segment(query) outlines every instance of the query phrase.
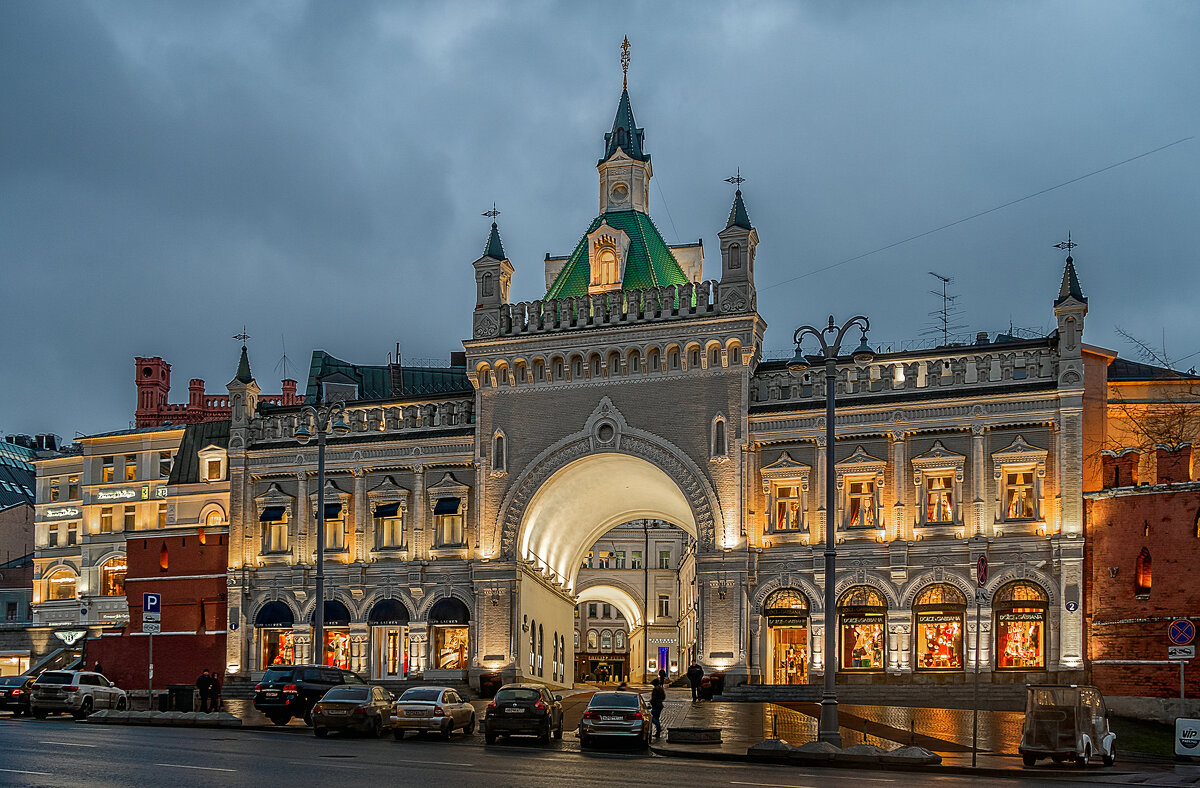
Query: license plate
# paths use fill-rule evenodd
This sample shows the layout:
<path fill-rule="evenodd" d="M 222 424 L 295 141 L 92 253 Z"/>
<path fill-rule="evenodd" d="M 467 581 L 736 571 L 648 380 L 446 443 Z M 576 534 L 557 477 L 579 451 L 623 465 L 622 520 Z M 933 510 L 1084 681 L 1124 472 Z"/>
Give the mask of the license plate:
<path fill-rule="evenodd" d="M 404 716 L 411 717 L 427 717 L 431 716 L 431 711 L 424 709 L 412 709 L 407 711 L 403 710 L 401 712 Z"/>
<path fill-rule="evenodd" d="M 342 709 L 330 709 L 325 713 L 331 716 L 339 716 L 348 714 L 348 710 Z"/>
<path fill-rule="evenodd" d="M 508 707 L 505 711 L 510 714 L 521 714 L 525 712 L 525 708 L 515 707 Z"/>
<path fill-rule="evenodd" d="M 264 691 L 264 696 L 270 698 L 279 697 L 279 691 L 273 690 Z"/>
<path fill-rule="evenodd" d="M 625 719 L 621 716 L 605 715 L 601 715 L 600 718 L 601 721 L 610 722 L 622 721 Z"/>

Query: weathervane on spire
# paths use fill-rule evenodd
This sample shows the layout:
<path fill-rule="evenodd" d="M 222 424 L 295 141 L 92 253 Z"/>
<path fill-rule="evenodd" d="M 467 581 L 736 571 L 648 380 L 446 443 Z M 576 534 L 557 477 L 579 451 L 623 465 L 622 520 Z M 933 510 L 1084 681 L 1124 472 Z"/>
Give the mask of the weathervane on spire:
<path fill-rule="evenodd" d="M 246 327 L 244 325 L 242 331 L 238 334 L 234 335 L 232 338 L 240 341 L 244 346 L 250 337 L 246 331 Z"/>
<path fill-rule="evenodd" d="M 630 57 L 629 53 L 630 45 L 626 35 L 621 46 L 622 52 L 621 59 L 621 63 L 623 71 L 623 90 L 627 88 L 627 77 Z"/>
<path fill-rule="evenodd" d="M 1071 240 L 1071 234 L 1069 230 L 1067 240 L 1054 245 L 1055 247 L 1066 251 L 1068 261 L 1072 261 L 1072 249 L 1079 245 Z"/>
<path fill-rule="evenodd" d="M 491 210 L 483 212 L 482 215 L 491 219 L 495 224 L 495 217 L 501 213 L 496 207 L 495 201 Z"/>
<path fill-rule="evenodd" d="M 725 181 L 735 185 L 740 192 L 740 185 L 747 180 L 740 175 L 740 165 L 737 169 L 737 174 L 732 177 L 724 179 Z"/>

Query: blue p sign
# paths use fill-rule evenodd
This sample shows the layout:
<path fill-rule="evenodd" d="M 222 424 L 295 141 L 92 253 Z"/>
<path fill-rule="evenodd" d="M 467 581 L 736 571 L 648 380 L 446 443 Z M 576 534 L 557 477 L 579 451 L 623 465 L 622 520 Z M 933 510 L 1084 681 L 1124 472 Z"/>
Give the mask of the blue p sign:
<path fill-rule="evenodd" d="M 143 593 L 143 612 L 152 613 L 160 613 L 160 608 L 161 600 L 159 595 L 155 593 Z"/>

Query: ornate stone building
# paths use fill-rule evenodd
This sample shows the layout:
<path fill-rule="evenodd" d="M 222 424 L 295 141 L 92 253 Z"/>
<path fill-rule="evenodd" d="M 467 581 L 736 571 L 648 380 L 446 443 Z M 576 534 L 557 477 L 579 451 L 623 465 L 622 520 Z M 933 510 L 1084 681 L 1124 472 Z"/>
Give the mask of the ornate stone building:
<path fill-rule="evenodd" d="M 574 675 L 573 611 L 583 592 L 579 570 L 596 541 L 616 526 L 642 518 L 670 522 L 695 540 L 689 560 L 696 579 L 685 616 L 694 630 L 694 652 L 707 669 L 725 669 L 731 682 L 804 683 L 816 680 L 829 662 L 822 650 L 823 529 L 837 528 L 840 671 L 871 681 L 957 681 L 979 661 L 994 680 L 1015 680 L 1082 668 L 1083 323 L 1088 308 L 1070 258 L 1053 308 L 1058 330 L 1037 340 L 981 334 L 976 342 L 839 363 L 835 380 L 761 358 L 766 325 L 756 310 L 757 234 L 740 190 L 719 233 L 720 277 L 703 280 L 703 245 L 669 246 L 647 214 L 651 162 L 625 90 L 599 160 L 599 211 L 569 255 L 545 257 L 546 295 L 533 302 L 510 303 L 511 264 L 494 223 L 475 271 L 473 330 L 462 357 L 445 369 L 353 365 L 315 352 L 305 402 L 345 400 L 350 434 L 328 440 L 324 512 L 316 512 L 316 448 L 294 440 L 297 426 L 315 427 L 299 405 L 264 403 L 247 366 L 229 385 L 231 513 L 228 671 L 250 675 L 274 660 L 312 660 L 313 571 L 317 517 L 323 518 L 328 564 L 324 658 L 383 679 L 410 675 L 476 681 L 483 672 L 564 685 Z M 837 387 L 837 446 L 823 443 L 825 386 Z M 986 602 L 976 618 L 974 566 L 982 554 L 992 562 Z M 825 456 L 835 451 L 837 501 L 823 500 Z"/>

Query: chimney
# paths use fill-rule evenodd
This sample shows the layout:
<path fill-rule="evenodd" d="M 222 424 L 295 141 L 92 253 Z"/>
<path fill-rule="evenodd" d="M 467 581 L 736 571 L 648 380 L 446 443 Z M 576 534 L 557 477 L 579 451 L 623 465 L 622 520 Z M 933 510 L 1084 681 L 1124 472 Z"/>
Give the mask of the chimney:
<path fill-rule="evenodd" d="M 189 408 L 199 409 L 203 408 L 205 393 L 205 381 L 202 379 L 191 379 L 189 382 Z"/>
<path fill-rule="evenodd" d="M 1166 484 L 1182 482 L 1187 482 L 1191 480 L 1191 470 L 1192 448 L 1190 442 L 1185 442 L 1173 447 L 1163 444 L 1157 444 L 1155 448 L 1157 471 L 1157 484 Z"/>
<path fill-rule="evenodd" d="M 1128 447 L 1117 451 L 1103 450 L 1102 457 L 1103 487 L 1106 489 L 1136 486 L 1138 482 L 1140 452 L 1135 448 Z"/>
<path fill-rule="evenodd" d="M 293 379 L 284 379 L 281 384 L 282 398 L 282 404 L 287 405 L 296 404 L 297 381 Z"/>

